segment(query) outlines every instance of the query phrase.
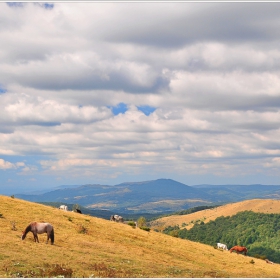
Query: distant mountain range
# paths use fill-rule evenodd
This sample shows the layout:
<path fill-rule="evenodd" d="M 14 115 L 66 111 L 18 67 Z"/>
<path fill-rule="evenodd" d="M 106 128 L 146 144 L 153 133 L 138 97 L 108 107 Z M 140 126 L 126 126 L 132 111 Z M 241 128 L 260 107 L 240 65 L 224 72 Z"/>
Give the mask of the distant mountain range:
<path fill-rule="evenodd" d="M 34 202 L 56 202 L 72 204 L 78 204 L 88 209 L 103 210 L 124 213 L 151 213 L 172 212 L 203 205 L 216 205 L 256 198 L 269 198 L 276 199 L 280 198 L 280 185 L 203 185 L 189 186 L 170 179 L 159 179 L 157 180 L 138 182 L 129 182 L 111 186 L 111 185 L 92 184 L 77 186 L 62 186 L 58 189 L 38 194 L 15 194 L 15 197 Z"/>

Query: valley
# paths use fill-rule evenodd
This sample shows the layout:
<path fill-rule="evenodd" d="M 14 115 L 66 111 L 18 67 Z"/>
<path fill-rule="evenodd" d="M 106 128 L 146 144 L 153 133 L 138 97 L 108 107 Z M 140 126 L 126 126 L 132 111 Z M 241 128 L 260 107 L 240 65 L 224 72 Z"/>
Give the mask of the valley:
<path fill-rule="evenodd" d="M 191 186 L 169 179 L 157 179 L 157 180 L 138 182 L 127 182 L 112 186 L 108 185 L 90 184 L 77 186 L 62 186 L 57 189 L 38 194 L 22 193 L 15 193 L 15 197 L 29 201 L 36 202 L 55 202 L 65 204 L 78 204 L 91 210 L 97 210 L 115 212 L 123 214 L 133 214 L 146 213 L 155 214 L 170 213 L 198 206 L 203 206 L 207 205 L 212 206 L 226 204 L 253 199 L 278 199 L 280 192 L 280 185 L 205 185 Z"/>

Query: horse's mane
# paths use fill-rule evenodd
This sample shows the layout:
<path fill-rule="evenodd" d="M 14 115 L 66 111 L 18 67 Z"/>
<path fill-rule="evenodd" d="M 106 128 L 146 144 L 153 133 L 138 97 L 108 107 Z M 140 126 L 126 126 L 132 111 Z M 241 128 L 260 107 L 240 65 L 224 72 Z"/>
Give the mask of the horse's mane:
<path fill-rule="evenodd" d="M 27 232 L 31 231 L 31 229 L 32 223 L 28 225 L 24 231 L 24 233 L 29 233 Z"/>

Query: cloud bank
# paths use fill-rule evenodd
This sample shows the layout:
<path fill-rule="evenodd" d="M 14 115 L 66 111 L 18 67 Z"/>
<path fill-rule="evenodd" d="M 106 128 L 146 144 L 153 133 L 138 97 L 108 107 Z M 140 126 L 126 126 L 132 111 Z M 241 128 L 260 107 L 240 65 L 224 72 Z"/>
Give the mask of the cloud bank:
<path fill-rule="evenodd" d="M 257 183 L 278 184 L 280 160 L 280 111 L 280 54 L 279 45 L 280 3 L 187 3 L 92 3 L 30 3 L 0 3 L 1 34 L 0 65 L 0 172 L 4 179 L 2 186 L 53 185 L 68 183 L 105 183 L 109 184 L 166 177 L 176 179 L 186 184 L 217 183 Z"/>

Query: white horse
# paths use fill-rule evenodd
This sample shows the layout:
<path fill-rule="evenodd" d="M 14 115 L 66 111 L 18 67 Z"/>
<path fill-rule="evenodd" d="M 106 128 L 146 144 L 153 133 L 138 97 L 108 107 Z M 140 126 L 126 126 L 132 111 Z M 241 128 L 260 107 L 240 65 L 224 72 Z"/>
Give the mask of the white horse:
<path fill-rule="evenodd" d="M 61 210 L 68 211 L 68 209 L 67 205 L 62 205 L 58 208 Z"/>
<path fill-rule="evenodd" d="M 122 222 L 123 224 L 124 220 L 123 217 L 118 215 L 112 215 L 110 218 L 111 221 Z"/>
<path fill-rule="evenodd" d="M 220 248 L 224 250 L 228 250 L 227 245 L 221 243 L 217 243 L 217 248 L 220 249 Z"/>

